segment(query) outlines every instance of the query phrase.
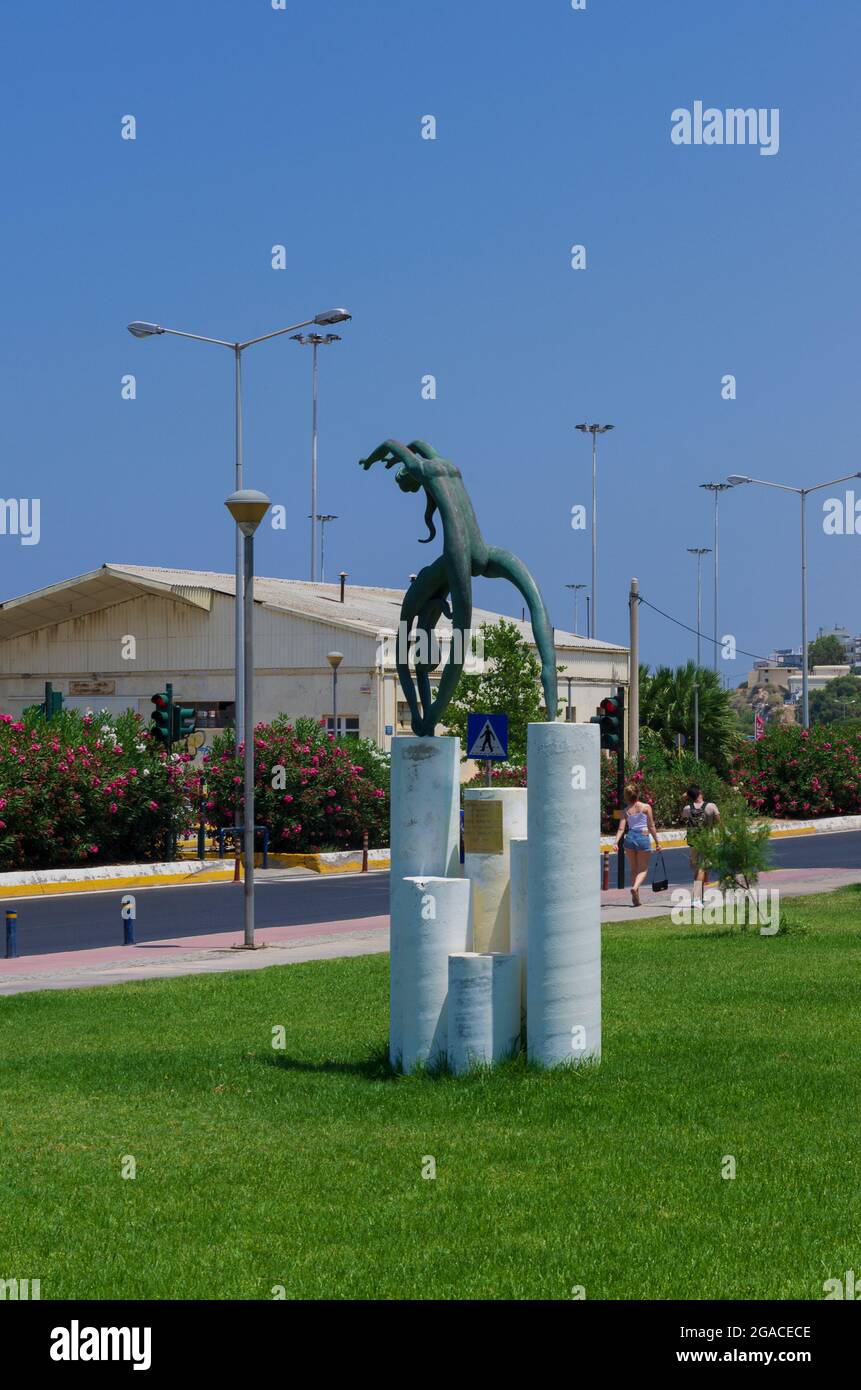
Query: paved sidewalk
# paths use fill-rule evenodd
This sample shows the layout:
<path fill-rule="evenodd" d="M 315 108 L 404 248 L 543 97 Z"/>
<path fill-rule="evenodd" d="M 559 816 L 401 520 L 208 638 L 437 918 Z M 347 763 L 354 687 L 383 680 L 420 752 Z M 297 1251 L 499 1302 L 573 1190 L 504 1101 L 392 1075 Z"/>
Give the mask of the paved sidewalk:
<path fill-rule="evenodd" d="M 241 950 L 242 934 L 234 930 L 203 936 L 160 939 L 132 947 L 116 946 L 25 956 L 0 962 L 0 996 L 49 989 L 79 988 L 131 981 L 250 969 L 324 959 L 387 952 L 389 943 L 388 915 L 351 919 L 348 926 L 320 923 L 257 929 L 256 938 L 260 948 L 252 951 Z M 827 892 L 861 880 L 861 871 L 853 869 L 807 869 L 772 870 L 760 876 L 759 888 L 778 889 L 788 897 Z M 602 922 L 631 922 L 670 914 L 672 889 L 655 895 L 648 886 L 641 891 L 642 907 L 632 907 L 629 890 L 611 889 L 602 893 Z"/>
<path fill-rule="evenodd" d="M 854 883 L 861 883 L 861 871 L 856 869 L 824 868 L 794 868 L 768 871 L 760 875 L 757 888 L 771 890 L 778 889 L 786 897 L 803 896 L 832 891 Z M 642 907 L 637 908 L 632 905 L 629 889 L 612 889 L 602 892 L 602 921 L 626 921 L 668 915 L 672 908 L 672 893 L 682 887 L 692 887 L 692 884 L 673 884 L 666 892 L 655 894 L 648 883 L 640 890 Z M 859 920 L 861 920 L 861 899 L 859 899 Z"/>

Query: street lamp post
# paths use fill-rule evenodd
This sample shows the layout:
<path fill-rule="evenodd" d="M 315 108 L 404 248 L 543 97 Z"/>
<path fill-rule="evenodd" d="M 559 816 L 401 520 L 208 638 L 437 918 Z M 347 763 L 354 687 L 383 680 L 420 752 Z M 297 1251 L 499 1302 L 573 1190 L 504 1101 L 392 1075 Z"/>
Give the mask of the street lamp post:
<path fill-rule="evenodd" d="M 329 663 L 332 669 L 333 679 L 333 729 L 334 737 L 337 739 L 338 730 L 337 725 L 337 671 L 343 659 L 343 654 L 336 652 L 330 652 L 327 657 Z"/>
<path fill-rule="evenodd" d="M 731 485 L 725 482 L 711 482 L 698 485 L 703 489 L 712 492 L 714 496 L 714 623 L 713 664 L 714 673 L 718 673 L 718 650 L 720 645 L 719 628 L 719 497 L 720 493 L 729 489 Z"/>
<path fill-rule="evenodd" d="M 254 534 L 270 505 L 270 499 L 264 494 L 254 490 L 242 489 L 235 492 L 227 499 L 225 504 L 236 522 L 238 535 L 243 539 L 244 557 L 243 573 L 244 643 L 242 670 L 244 684 L 244 947 L 254 949 L 254 849 L 255 839 L 253 690 L 254 668 L 253 644 L 254 626 L 253 601 L 254 562 L 253 554 Z M 235 679 L 238 687 L 241 669 L 237 667 Z"/>
<path fill-rule="evenodd" d="M 580 432 L 592 434 L 592 531 L 591 613 L 591 625 L 589 635 L 593 638 L 597 636 L 597 442 L 597 436 L 616 428 L 612 425 L 589 424 L 585 422 L 576 426 Z"/>
<path fill-rule="evenodd" d="M 574 624 L 573 631 L 576 635 L 578 632 L 578 591 L 588 588 L 587 584 L 579 583 L 577 584 L 566 584 L 566 588 L 573 591 L 574 599 Z"/>
<path fill-rule="evenodd" d="M 169 335 L 227 347 L 233 352 L 235 364 L 234 375 L 235 415 L 234 430 L 235 472 L 234 484 L 237 491 L 243 489 L 243 439 L 241 405 L 241 355 L 247 348 L 312 325 L 326 326 L 350 320 L 351 316 L 346 310 L 339 308 L 321 312 L 313 318 L 244 342 L 232 342 L 163 327 L 162 325 L 139 321 L 129 323 L 128 330 L 135 338 Z M 235 724 L 237 745 L 244 723 L 243 696 L 244 684 L 241 678 L 244 645 L 243 626 L 243 548 L 241 535 L 237 530 L 235 564 L 235 666 L 236 672 L 235 705 Z"/>
<path fill-rule="evenodd" d="M 340 335 L 330 333 L 323 335 L 315 333 L 307 334 L 297 333 L 292 336 L 301 346 L 312 345 L 312 435 L 311 458 L 311 496 L 310 577 L 312 583 L 316 580 L 316 523 L 319 518 L 317 514 L 317 444 L 318 436 L 317 423 L 318 377 L 317 349 L 321 345 L 327 345 L 341 340 Z"/>
<path fill-rule="evenodd" d="M 861 470 L 805 489 L 754 478 L 746 475 L 730 475 L 726 481 L 733 487 L 745 484 L 755 484 L 795 493 L 800 499 L 801 583 L 802 665 L 802 722 L 804 728 L 809 728 L 809 698 L 807 614 L 807 549 L 806 526 L 806 498 L 811 493 L 861 478 Z"/>
<path fill-rule="evenodd" d="M 701 604 L 702 582 L 702 556 L 712 552 L 706 547 L 687 547 L 688 552 L 697 557 L 697 668 L 694 684 L 694 745 L 695 759 L 699 761 L 699 671 L 701 664 Z"/>
<path fill-rule="evenodd" d="M 336 514 L 321 514 L 317 513 L 316 519 L 320 524 L 320 583 L 325 583 L 325 527 L 327 523 L 339 518 Z"/>

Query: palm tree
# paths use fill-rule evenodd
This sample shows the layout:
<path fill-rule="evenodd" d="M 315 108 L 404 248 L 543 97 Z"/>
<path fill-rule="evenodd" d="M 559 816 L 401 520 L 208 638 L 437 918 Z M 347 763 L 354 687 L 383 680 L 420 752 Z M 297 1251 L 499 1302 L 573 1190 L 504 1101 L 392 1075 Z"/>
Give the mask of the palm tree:
<path fill-rule="evenodd" d="M 720 769 L 725 769 L 733 748 L 735 725 L 728 692 L 723 689 L 715 672 L 691 661 L 679 668 L 657 667 L 653 673 L 646 667 L 640 667 L 640 726 L 654 731 L 667 751 L 676 749 L 679 734 L 683 735 L 688 748 L 692 750 L 694 742 L 694 685 L 699 686 L 699 734 L 701 759 Z"/>

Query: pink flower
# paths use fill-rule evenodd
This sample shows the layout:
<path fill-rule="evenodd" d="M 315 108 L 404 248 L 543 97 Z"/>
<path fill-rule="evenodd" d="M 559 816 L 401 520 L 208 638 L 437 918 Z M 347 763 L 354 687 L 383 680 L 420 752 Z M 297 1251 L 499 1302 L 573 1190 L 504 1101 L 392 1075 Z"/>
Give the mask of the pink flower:
<path fill-rule="evenodd" d="M 290 795 L 285 795 L 282 799 L 284 803 L 288 803 L 292 802 L 294 798 Z"/>
<path fill-rule="evenodd" d="M 148 804 L 150 809 L 154 811 L 154 810 L 158 809 L 158 803 L 151 799 Z"/>

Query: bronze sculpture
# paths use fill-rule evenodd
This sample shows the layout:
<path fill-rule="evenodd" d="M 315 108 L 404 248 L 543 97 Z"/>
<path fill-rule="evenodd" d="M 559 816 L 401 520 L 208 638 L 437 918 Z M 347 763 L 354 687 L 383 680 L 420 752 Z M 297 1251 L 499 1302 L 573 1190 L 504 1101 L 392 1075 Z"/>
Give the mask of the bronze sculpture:
<path fill-rule="evenodd" d="M 526 566 L 509 551 L 485 543 L 458 467 L 421 440 L 407 446 L 389 438 L 359 464 L 366 469 L 381 460 L 387 469 L 399 463 L 395 479 L 404 492 L 424 491 L 427 499 L 424 518 L 430 533 L 421 543 L 429 543 L 436 535 L 433 517 L 438 511 L 443 530 L 443 554 L 417 574 L 403 598 L 396 664 L 399 680 L 410 708 L 413 733 L 420 736 L 432 736 L 453 696 L 460 676 L 472 617 L 472 576 L 508 578 L 520 591 L 529 609 L 533 632 L 541 663 L 541 678 L 548 720 L 555 720 L 557 711 L 557 680 L 553 630 L 541 593 Z M 450 654 L 441 676 L 436 698 L 432 698 L 429 674 L 436 664 L 431 658 L 435 626 L 443 612 L 452 621 L 453 639 Z M 417 634 L 423 634 L 428 660 L 414 662 L 421 709 L 400 634 L 409 634 L 415 620 Z"/>

